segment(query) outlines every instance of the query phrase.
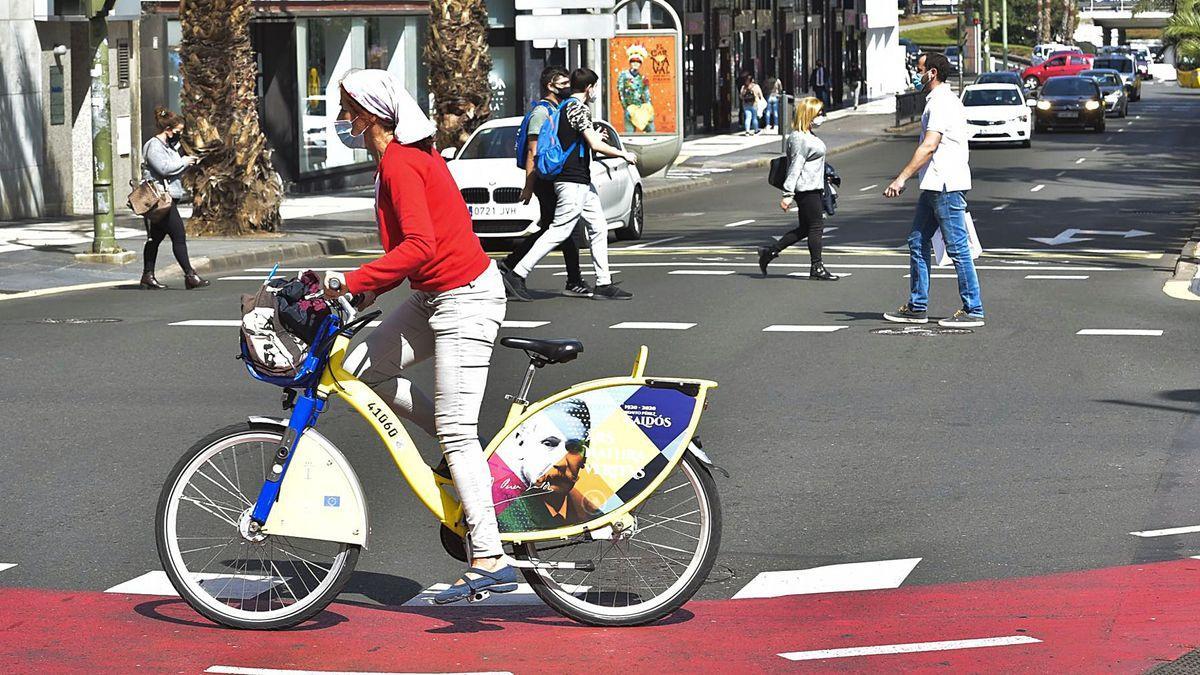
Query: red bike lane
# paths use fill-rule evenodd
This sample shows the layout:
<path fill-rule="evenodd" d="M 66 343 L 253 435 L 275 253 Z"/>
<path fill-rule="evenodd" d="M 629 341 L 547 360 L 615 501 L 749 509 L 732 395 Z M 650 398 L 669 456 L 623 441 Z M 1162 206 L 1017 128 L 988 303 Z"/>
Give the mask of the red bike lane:
<path fill-rule="evenodd" d="M 1143 672 L 1161 662 L 1176 659 L 1200 643 L 1200 560 L 1183 560 L 1036 577 L 777 598 L 694 602 L 663 623 L 639 628 L 605 629 L 580 626 L 542 607 L 454 608 L 401 608 L 335 603 L 322 616 L 297 629 L 267 633 L 217 628 L 175 598 L 14 588 L 0 589 L 0 670 L 11 672 L 197 672 L 262 673 L 274 670 L 333 672 L 588 672 L 635 671 L 744 672 L 870 670 L 981 672 Z"/>

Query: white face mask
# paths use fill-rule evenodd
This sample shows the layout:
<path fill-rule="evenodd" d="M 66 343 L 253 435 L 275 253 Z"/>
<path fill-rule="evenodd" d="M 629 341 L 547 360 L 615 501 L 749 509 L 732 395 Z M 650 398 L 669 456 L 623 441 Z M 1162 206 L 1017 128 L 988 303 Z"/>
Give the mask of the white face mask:
<path fill-rule="evenodd" d="M 357 135 L 353 134 L 353 124 L 358 119 L 357 117 L 352 120 L 335 120 L 334 124 L 334 128 L 340 140 L 346 147 L 354 149 L 365 149 L 365 129 Z"/>
<path fill-rule="evenodd" d="M 816 128 L 822 125 L 826 119 L 824 115 L 820 115 L 812 120 L 810 124 L 811 128 Z"/>

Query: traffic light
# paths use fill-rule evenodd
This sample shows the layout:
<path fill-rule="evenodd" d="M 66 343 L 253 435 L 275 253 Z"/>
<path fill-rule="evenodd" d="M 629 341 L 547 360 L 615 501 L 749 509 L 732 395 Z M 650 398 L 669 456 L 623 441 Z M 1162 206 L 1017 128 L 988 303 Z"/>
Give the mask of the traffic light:
<path fill-rule="evenodd" d="M 992 20 L 991 27 L 999 27 L 1001 24 L 1001 19 L 999 11 L 993 11 L 991 19 Z"/>

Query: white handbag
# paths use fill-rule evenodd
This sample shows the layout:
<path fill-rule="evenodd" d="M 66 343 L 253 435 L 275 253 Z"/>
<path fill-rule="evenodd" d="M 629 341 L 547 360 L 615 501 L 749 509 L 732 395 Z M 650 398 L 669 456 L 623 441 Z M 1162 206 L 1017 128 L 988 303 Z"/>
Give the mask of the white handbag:
<path fill-rule="evenodd" d="M 935 265 L 940 266 L 952 265 L 952 261 L 947 253 L 944 239 L 940 227 L 935 233 L 932 239 L 932 243 Z M 982 252 L 982 247 L 976 231 L 971 214 L 968 210 L 964 217 L 969 239 L 969 248 L 972 260 L 978 258 Z"/>

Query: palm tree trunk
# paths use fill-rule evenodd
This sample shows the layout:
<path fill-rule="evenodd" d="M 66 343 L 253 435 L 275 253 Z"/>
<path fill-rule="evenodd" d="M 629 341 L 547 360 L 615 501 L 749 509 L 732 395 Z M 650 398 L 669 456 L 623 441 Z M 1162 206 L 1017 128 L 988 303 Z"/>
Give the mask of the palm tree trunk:
<path fill-rule="evenodd" d="M 489 117 L 491 92 L 487 78 L 492 65 L 487 42 L 487 14 L 485 0 L 431 0 L 430 32 L 425 52 L 430 71 L 430 86 L 434 97 L 435 119 L 438 129 L 436 144 L 441 148 L 462 146 L 472 131 Z"/>
<path fill-rule="evenodd" d="M 191 228 L 201 234 L 237 235 L 281 229 L 280 205 L 283 183 L 271 164 L 271 152 L 259 124 L 256 85 L 257 70 L 250 39 L 252 0 L 181 0 L 179 9 L 182 30 L 181 61 L 183 112 L 186 121 L 185 146 L 203 159 L 197 169 L 185 177 L 195 199 Z"/>

